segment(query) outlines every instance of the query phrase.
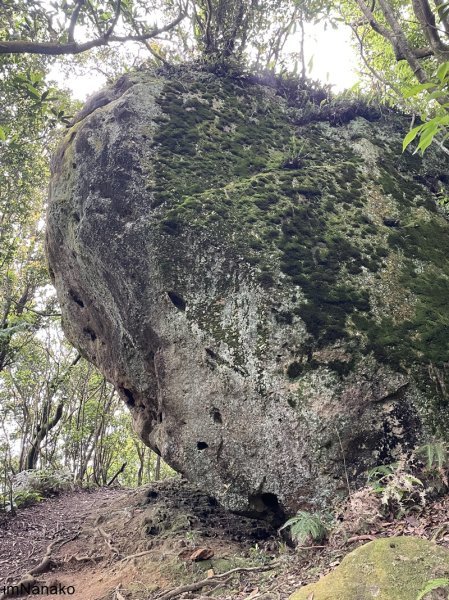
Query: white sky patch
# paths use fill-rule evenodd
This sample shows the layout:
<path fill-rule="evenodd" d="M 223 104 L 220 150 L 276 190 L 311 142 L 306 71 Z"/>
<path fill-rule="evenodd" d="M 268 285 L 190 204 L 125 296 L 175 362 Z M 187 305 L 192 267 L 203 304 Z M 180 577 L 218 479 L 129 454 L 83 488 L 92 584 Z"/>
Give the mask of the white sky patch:
<path fill-rule="evenodd" d="M 340 92 L 353 86 L 358 80 L 358 57 L 351 43 L 350 30 L 345 26 L 334 29 L 329 25 L 325 29 L 325 23 L 306 26 L 305 54 L 306 58 L 306 65 L 310 65 L 310 71 L 306 74 L 313 79 L 319 80 L 324 84 L 331 84 L 334 92 Z"/>
<path fill-rule="evenodd" d="M 84 101 L 94 93 L 106 85 L 106 77 L 96 73 L 92 75 L 77 75 L 73 74 L 69 76 L 62 72 L 59 64 L 56 62 L 50 71 L 48 79 L 56 82 L 59 86 L 70 90 L 73 99 Z"/>

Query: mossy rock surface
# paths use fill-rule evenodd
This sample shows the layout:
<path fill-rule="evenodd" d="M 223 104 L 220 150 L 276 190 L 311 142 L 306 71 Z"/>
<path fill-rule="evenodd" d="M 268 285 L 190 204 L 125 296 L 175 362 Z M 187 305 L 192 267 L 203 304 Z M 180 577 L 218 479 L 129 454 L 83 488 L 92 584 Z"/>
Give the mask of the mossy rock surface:
<path fill-rule="evenodd" d="M 415 537 L 394 537 L 375 540 L 358 548 L 347 555 L 336 569 L 315 583 L 305 586 L 291 596 L 289 600 L 361 600 L 415 600 L 430 580 L 449 577 L 449 551 L 426 540 Z M 432 598 L 430 593 L 425 600 Z"/>
<path fill-rule="evenodd" d="M 438 200 L 448 194 L 448 159 L 431 148 L 423 159 L 402 150 L 401 141 L 409 126 L 408 119 L 389 111 L 377 115 L 363 107 L 320 107 L 316 97 L 296 84 L 296 99 L 288 98 L 283 87 L 267 86 L 245 76 L 217 77 L 209 73 L 184 68 L 169 74 L 146 72 L 130 73 L 89 101 L 69 131 L 54 158 L 46 246 L 68 338 L 113 382 L 132 413 L 140 437 L 175 468 L 233 510 L 263 517 L 274 514 L 279 524 L 298 509 L 322 509 L 346 494 L 346 476 L 356 485 L 366 481 L 366 469 L 391 461 L 433 436 L 449 432 L 448 371 L 449 222 Z"/>

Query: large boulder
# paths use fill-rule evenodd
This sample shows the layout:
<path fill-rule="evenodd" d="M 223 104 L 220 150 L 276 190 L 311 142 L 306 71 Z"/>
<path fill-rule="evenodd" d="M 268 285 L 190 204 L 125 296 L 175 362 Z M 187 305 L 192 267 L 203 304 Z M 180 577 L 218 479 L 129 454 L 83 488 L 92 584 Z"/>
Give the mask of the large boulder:
<path fill-rule="evenodd" d="M 447 160 L 430 152 L 425 160 L 400 149 L 408 120 L 389 112 L 383 116 L 363 106 L 318 105 L 322 99 L 292 85 L 263 85 L 247 78 L 223 78 L 183 69 L 171 76 L 142 72 L 126 76 L 90 100 L 68 131 L 54 159 L 47 228 L 48 261 L 63 313 L 63 327 L 70 341 L 111 380 L 130 409 L 141 438 L 175 468 L 233 510 L 258 515 L 292 513 L 301 507 L 321 508 L 347 492 L 346 480 L 358 482 L 368 467 L 391 460 L 448 424 L 448 396 L 446 378 L 449 277 L 449 225 L 436 200 L 446 195 Z"/>

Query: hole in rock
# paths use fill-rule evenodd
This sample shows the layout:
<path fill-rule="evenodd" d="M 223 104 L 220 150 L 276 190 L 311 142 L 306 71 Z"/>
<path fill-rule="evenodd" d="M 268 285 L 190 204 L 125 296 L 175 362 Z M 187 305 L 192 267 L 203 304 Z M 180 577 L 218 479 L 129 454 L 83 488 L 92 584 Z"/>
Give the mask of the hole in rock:
<path fill-rule="evenodd" d="M 83 330 L 83 333 L 91 339 L 91 341 L 95 341 L 97 339 L 97 335 L 96 334 L 91 328 L 87 327 L 86 326 Z"/>
<path fill-rule="evenodd" d="M 285 513 L 279 504 L 276 494 L 265 492 L 248 497 L 250 510 L 248 516 L 264 519 L 269 522 L 274 526 L 277 527 L 284 523 L 286 518 Z"/>
<path fill-rule="evenodd" d="M 399 227 L 400 223 L 400 220 L 396 218 L 390 217 L 385 217 L 383 220 L 384 225 L 385 225 L 388 227 L 394 228 Z"/>
<path fill-rule="evenodd" d="M 73 218 L 75 222 L 80 222 L 80 217 L 79 213 L 75 212 L 74 214 L 73 212 Z"/>
<path fill-rule="evenodd" d="M 185 311 L 186 307 L 186 303 L 182 296 L 173 291 L 168 291 L 167 294 L 169 298 L 173 304 L 178 310 Z"/>
<path fill-rule="evenodd" d="M 79 306 L 82 308 L 84 308 L 84 303 L 79 296 L 74 290 L 70 289 L 69 291 L 69 295 L 74 302 Z"/>
<path fill-rule="evenodd" d="M 278 499 L 276 495 L 272 493 L 261 493 L 260 498 L 267 508 L 277 511 L 280 509 Z"/>
<path fill-rule="evenodd" d="M 214 422 L 218 424 L 222 424 L 223 420 L 222 421 L 222 416 L 218 408 L 214 407 L 210 409 L 210 414 Z"/>
<path fill-rule="evenodd" d="M 125 388 L 121 388 L 121 390 L 125 396 L 126 398 L 126 404 L 129 406 L 135 406 L 135 399 L 133 394 L 129 389 Z"/>
<path fill-rule="evenodd" d="M 290 379 L 295 379 L 295 378 L 300 376 L 302 372 L 303 368 L 302 364 L 298 362 L 295 361 L 290 364 L 287 370 L 287 374 Z"/>
<path fill-rule="evenodd" d="M 215 360 L 219 357 L 218 356 L 214 351 L 209 348 L 205 348 L 206 353 L 213 359 Z"/>
<path fill-rule="evenodd" d="M 200 441 L 198 443 L 197 441 L 197 446 L 198 450 L 203 450 L 208 448 L 208 444 L 206 442 Z"/>

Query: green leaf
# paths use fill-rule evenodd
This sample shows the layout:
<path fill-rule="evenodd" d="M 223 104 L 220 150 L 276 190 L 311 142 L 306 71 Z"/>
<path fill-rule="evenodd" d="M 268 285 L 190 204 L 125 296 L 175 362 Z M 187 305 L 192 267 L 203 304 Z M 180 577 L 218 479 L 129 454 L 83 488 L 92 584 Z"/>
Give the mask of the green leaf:
<path fill-rule="evenodd" d="M 408 89 L 404 91 L 403 96 L 404 94 L 404 98 L 409 98 L 416 95 L 425 90 L 435 87 L 435 83 L 427 82 L 429 83 L 419 84 Z"/>
<path fill-rule="evenodd" d="M 446 92 L 445 94 L 442 90 L 437 90 L 433 92 L 428 95 L 427 99 L 430 100 L 436 99 L 446 96 Z"/>
<path fill-rule="evenodd" d="M 38 90 L 30 84 L 27 84 L 26 87 L 27 91 L 28 89 L 29 94 L 36 98 L 40 100 L 41 99 L 41 95 L 39 91 L 40 90 Z"/>
<path fill-rule="evenodd" d="M 312 71 L 314 63 L 314 57 L 312 54 L 307 64 L 307 66 L 309 73 Z"/>
<path fill-rule="evenodd" d="M 449 71 L 449 62 L 446 62 L 441 64 L 438 68 L 437 73 L 437 78 L 443 83 L 445 80 Z"/>
<path fill-rule="evenodd" d="M 442 84 L 444 80 L 445 80 L 449 71 L 449 62 L 445 62 L 440 65 L 436 73 L 437 77 Z"/>
<path fill-rule="evenodd" d="M 423 153 L 429 147 L 433 140 L 438 130 L 437 126 L 432 125 L 434 126 L 428 127 L 422 132 L 419 143 L 417 147 L 417 151 L 421 151 Z"/>
<path fill-rule="evenodd" d="M 279 530 L 280 531 L 290 526 L 290 532 L 293 540 L 302 543 L 309 537 L 314 541 L 319 541 L 324 539 L 328 532 L 326 525 L 320 515 L 316 513 L 310 513 L 306 511 L 299 511 L 296 516 L 289 519 Z"/>
<path fill-rule="evenodd" d="M 408 146 L 416 137 L 420 132 L 421 131 L 423 126 L 419 125 L 408 132 L 403 141 L 403 147 L 402 151 L 404 152 L 405 150 Z"/>
<path fill-rule="evenodd" d="M 6 141 L 6 134 L 5 130 L 1 127 L 0 128 L 0 141 Z"/>

